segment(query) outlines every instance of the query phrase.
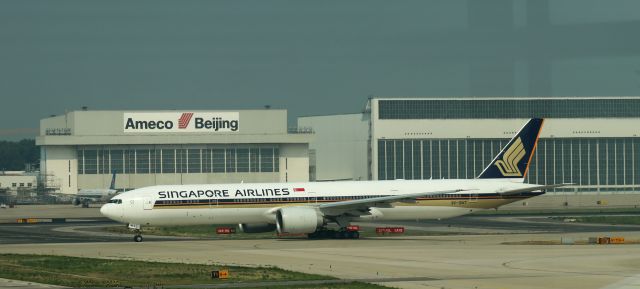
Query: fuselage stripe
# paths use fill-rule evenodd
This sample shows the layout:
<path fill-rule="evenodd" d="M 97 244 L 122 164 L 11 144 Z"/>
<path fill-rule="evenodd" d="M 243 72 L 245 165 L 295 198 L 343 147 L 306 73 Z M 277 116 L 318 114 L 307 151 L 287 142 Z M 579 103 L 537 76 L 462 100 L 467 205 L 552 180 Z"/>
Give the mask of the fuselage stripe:
<path fill-rule="evenodd" d="M 325 197 L 300 197 L 278 198 L 258 198 L 236 199 L 197 199 L 175 200 L 159 200 L 155 201 L 154 207 L 196 206 L 209 205 L 265 205 L 272 205 L 298 203 L 310 203 L 308 204 L 329 203 L 378 197 L 383 197 L 386 195 L 369 195 L 367 196 L 347 196 Z M 454 194 L 438 195 L 416 198 L 417 201 L 461 200 L 465 201 L 482 200 L 489 200 L 520 199 L 533 197 L 543 194 L 542 192 L 527 192 L 511 195 L 504 195 L 495 193 L 491 194 Z"/>

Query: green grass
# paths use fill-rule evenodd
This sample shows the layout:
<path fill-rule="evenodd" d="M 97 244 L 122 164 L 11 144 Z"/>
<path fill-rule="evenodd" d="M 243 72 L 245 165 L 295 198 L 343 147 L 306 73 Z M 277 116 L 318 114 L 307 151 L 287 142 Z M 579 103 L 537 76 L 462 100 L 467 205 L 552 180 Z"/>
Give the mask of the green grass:
<path fill-rule="evenodd" d="M 86 258 L 40 255 L 0 254 L 0 278 L 4 278 L 73 287 L 112 287 L 135 286 L 173 285 L 205 284 L 231 282 L 243 282 L 297 280 L 319 280 L 336 279 L 332 277 L 294 272 L 272 267 L 245 267 L 171 263 Z M 230 271 L 230 278 L 226 280 L 210 280 L 210 271 L 225 268 Z"/>
<path fill-rule="evenodd" d="M 610 224 L 615 225 L 640 225 L 640 216 L 585 216 L 583 217 L 573 217 L 577 221 L 575 222 L 590 223 Z M 562 219 L 568 219 L 572 217 L 561 218 Z"/>
<path fill-rule="evenodd" d="M 391 288 L 389 287 L 366 283 L 358 282 L 352 282 L 348 283 L 338 284 L 314 285 L 299 285 L 277 286 L 251 287 L 247 288 L 248 287 L 242 287 L 245 289 L 290 289 L 295 288 L 318 289 L 367 289 L 371 288 L 376 289 L 387 288 Z"/>

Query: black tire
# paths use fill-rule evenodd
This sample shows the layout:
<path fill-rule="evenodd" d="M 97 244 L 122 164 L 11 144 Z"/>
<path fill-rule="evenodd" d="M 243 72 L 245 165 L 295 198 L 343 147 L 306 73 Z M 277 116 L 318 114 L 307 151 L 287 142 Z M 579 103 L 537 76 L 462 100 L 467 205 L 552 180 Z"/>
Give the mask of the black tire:
<path fill-rule="evenodd" d="M 134 241 L 137 242 L 142 242 L 143 239 L 141 235 L 135 235 L 134 237 Z"/>
<path fill-rule="evenodd" d="M 360 235 L 358 231 L 353 231 L 353 235 L 352 239 L 359 239 L 360 237 Z"/>

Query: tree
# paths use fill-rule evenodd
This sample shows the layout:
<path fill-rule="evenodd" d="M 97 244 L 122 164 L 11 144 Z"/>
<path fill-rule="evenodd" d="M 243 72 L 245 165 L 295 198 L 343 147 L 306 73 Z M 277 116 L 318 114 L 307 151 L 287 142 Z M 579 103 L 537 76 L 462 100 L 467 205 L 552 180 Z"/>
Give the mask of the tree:
<path fill-rule="evenodd" d="M 24 139 L 19 141 L 0 141 L 0 170 L 24 170 L 26 163 L 39 163 L 39 149 L 35 144 L 35 140 L 31 139 Z"/>

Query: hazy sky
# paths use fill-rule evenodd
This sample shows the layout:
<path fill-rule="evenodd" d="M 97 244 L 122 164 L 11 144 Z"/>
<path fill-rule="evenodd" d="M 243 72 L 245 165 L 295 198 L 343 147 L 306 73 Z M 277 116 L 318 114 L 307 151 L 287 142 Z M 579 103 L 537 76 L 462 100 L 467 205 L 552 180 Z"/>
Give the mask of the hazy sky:
<path fill-rule="evenodd" d="M 228 109 L 258 108 L 268 105 L 289 110 L 290 122 L 300 115 L 330 114 L 361 111 L 369 95 L 386 96 L 640 95 L 640 1 L 547 0 L 335 1 L 241 1 L 112 1 L 63 1 L 1 0 L 0 5 L 0 97 L 3 101 L 0 114 L 0 140 L 34 136 L 40 118 L 87 106 L 91 109 Z"/>

